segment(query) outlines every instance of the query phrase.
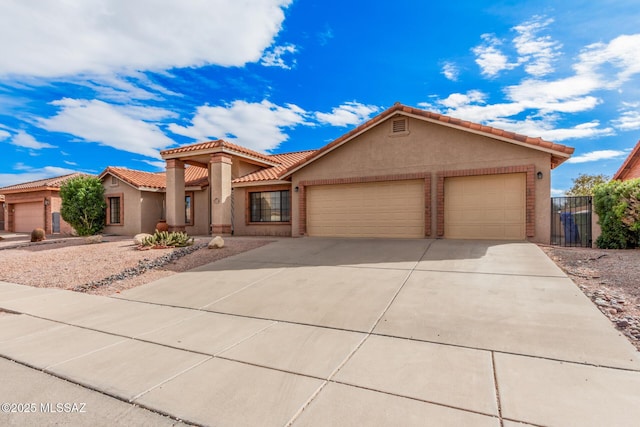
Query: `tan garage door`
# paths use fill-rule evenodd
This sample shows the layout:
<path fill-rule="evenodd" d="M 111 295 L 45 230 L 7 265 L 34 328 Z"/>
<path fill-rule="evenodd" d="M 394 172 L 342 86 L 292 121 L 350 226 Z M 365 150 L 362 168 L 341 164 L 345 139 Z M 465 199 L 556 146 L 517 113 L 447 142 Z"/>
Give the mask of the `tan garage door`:
<path fill-rule="evenodd" d="M 424 238 L 424 180 L 400 181 L 334 185 L 311 186 L 307 188 L 307 231 L 310 236 L 358 237 Z"/>
<path fill-rule="evenodd" d="M 18 203 L 13 205 L 14 209 L 14 228 L 15 232 L 30 232 L 35 228 L 44 228 L 44 209 L 43 202 L 34 202 L 32 203 Z"/>
<path fill-rule="evenodd" d="M 526 177 L 525 173 L 445 178 L 445 238 L 460 239 L 496 239 L 519 240 L 525 239 Z"/>

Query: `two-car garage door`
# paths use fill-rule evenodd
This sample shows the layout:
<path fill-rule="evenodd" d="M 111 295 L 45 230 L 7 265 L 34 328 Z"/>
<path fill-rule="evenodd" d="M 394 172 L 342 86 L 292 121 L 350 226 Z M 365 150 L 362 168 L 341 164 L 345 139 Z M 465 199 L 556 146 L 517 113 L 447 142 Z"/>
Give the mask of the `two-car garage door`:
<path fill-rule="evenodd" d="M 424 238 L 425 220 L 424 180 L 399 181 L 307 186 L 307 231 L 310 236 L 415 238 Z M 521 173 L 451 177 L 444 178 L 444 237 L 452 239 L 492 239 L 521 240 L 526 238 L 526 173 Z"/>
<path fill-rule="evenodd" d="M 365 237 L 406 238 L 423 238 L 425 221 L 424 180 L 404 180 L 399 181 L 311 186 L 307 187 L 307 231 L 310 236 Z"/>

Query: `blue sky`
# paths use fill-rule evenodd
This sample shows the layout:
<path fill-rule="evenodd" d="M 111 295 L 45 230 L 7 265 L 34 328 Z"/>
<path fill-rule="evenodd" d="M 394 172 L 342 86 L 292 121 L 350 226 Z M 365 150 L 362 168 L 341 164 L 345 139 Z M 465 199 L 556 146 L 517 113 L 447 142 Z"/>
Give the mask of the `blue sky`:
<path fill-rule="evenodd" d="M 640 136 L 640 5 L 637 0 L 489 1 L 436 2 L 413 0 L 351 2 L 332 0 L 73 0 L 62 2 L 27 0 L 3 0 L 0 4 L 0 187 L 77 171 L 97 174 L 110 165 L 155 172 L 164 169 L 159 150 L 218 137 L 264 152 L 275 153 L 318 148 L 397 102 L 576 147 L 574 157 L 552 172 L 552 192 L 559 195 L 581 173 L 613 175 Z"/>

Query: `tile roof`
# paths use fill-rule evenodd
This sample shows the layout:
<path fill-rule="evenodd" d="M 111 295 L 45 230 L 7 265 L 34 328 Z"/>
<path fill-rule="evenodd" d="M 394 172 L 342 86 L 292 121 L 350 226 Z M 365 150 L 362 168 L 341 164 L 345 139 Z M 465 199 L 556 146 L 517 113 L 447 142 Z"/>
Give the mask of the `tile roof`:
<path fill-rule="evenodd" d="M 268 157 L 274 162 L 278 163 L 278 165 L 270 168 L 259 170 L 233 180 L 233 183 L 244 183 L 266 181 L 278 179 L 283 172 L 293 165 L 302 161 L 317 151 L 315 150 L 309 150 L 305 151 L 270 155 Z"/>
<path fill-rule="evenodd" d="M 101 180 L 108 173 L 137 188 L 146 187 L 144 188 L 166 189 L 166 178 L 164 172 L 154 173 L 147 172 L 118 167 L 107 167 L 100 175 Z"/>
<path fill-rule="evenodd" d="M 67 181 L 73 178 L 84 176 L 92 176 L 87 174 L 77 172 L 66 175 L 22 183 L 0 188 L 3 194 L 27 192 L 32 191 L 50 189 L 57 190 Z"/>
<path fill-rule="evenodd" d="M 615 180 L 623 180 L 636 178 L 640 178 L 640 140 L 639 140 L 633 150 L 625 160 L 619 169 L 612 178 Z"/>
<path fill-rule="evenodd" d="M 101 180 L 106 174 L 110 174 L 128 183 L 134 187 L 139 189 L 148 188 L 162 190 L 166 190 L 166 172 L 160 172 L 154 173 L 119 167 L 107 167 L 100 175 Z M 208 169 L 195 166 L 190 166 L 185 169 L 185 186 L 206 186 L 208 183 Z"/>
<path fill-rule="evenodd" d="M 197 151 L 205 151 L 210 150 L 214 152 L 219 149 L 223 151 L 240 154 L 246 156 L 252 157 L 256 159 L 261 160 L 268 163 L 272 163 L 274 161 L 269 156 L 247 148 L 222 140 L 217 140 L 215 141 L 211 141 L 198 143 L 161 151 L 160 153 L 163 158 L 174 158 L 176 153 L 177 154 L 189 153 Z"/>
<path fill-rule="evenodd" d="M 358 135 L 367 129 L 397 114 L 426 119 L 433 122 L 492 137 L 497 137 L 509 140 L 519 144 L 529 145 L 533 148 L 552 150 L 560 154 L 559 156 L 552 156 L 552 168 L 563 162 L 574 152 L 574 148 L 555 143 L 538 138 L 534 138 L 512 132 L 459 119 L 396 103 L 395 105 L 316 151 L 315 154 L 290 167 L 279 176 L 283 178 L 293 171 L 323 155 L 327 152 Z"/>
<path fill-rule="evenodd" d="M 208 185 L 208 169 L 206 168 L 195 166 L 190 166 L 185 169 L 185 186 L 189 187 L 192 186 L 201 186 L 203 187 Z"/>

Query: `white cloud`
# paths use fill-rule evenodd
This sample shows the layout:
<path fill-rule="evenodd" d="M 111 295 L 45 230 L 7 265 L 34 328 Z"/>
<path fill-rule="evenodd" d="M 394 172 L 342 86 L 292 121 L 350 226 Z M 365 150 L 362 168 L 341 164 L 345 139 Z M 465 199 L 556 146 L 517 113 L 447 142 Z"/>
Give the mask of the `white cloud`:
<path fill-rule="evenodd" d="M 247 0 L 240 2 L 233 0 L 187 1 L 161 0 L 126 0 L 63 2 L 38 2 L 37 7 L 31 1 L 17 0 L 5 0 L 0 3 L 0 75 L 55 77 L 86 73 L 107 74 L 140 70 L 163 70 L 175 67 L 187 67 L 214 64 L 225 66 L 241 66 L 249 62 L 257 62 L 280 30 L 284 17 L 284 10 L 293 0 Z"/>
<path fill-rule="evenodd" d="M 614 150 L 599 150 L 590 152 L 577 156 L 572 157 L 565 162 L 570 163 L 582 163 L 598 161 L 602 160 L 620 158 L 625 156 L 628 154 L 624 151 Z"/>
<path fill-rule="evenodd" d="M 483 41 L 481 45 L 474 47 L 472 50 L 476 57 L 475 62 L 480 66 L 482 74 L 489 77 L 496 77 L 501 71 L 515 68 L 518 64 L 509 62 L 508 58 L 498 47 L 503 43 L 491 34 L 483 34 L 481 37 Z"/>
<path fill-rule="evenodd" d="M 438 101 L 438 103 L 448 108 L 453 109 L 458 108 L 462 106 L 466 106 L 475 103 L 484 103 L 486 96 L 483 92 L 476 90 L 472 90 L 464 94 L 458 93 L 454 93 L 450 95 L 446 98 Z"/>
<path fill-rule="evenodd" d="M 61 108 L 57 115 L 50 118 L 40 120 L 39 124 L 46 130 L 71 134 L 86 142 L 93 142 L 120 150 L 150 157 L 159 158 L 159 150 L 174 144 L 174 142 L 166 136 L 156 124 L 147 122 L 175 116 L 167 110 L 152 107 L 120 106 L 113 105 L 97 100 L 81 100 L 65 98 L 51 103 Z"/>
<path fill-rule="evenodd" d="M 619 129 L 624 131 L 640 129 L 640 111 L 636 110 L 631 110 L 627 111 L 622 111 L 620 118 L 612 121 L 613 126 Z"/>
<path fill-rule="evenodd" d="M 600 122 L 596 120 L 567 128 L 562 128 L 556 127 L 557 118 L 548 116 L 539 118 L 528 117 L 524 120 L 499 119 L 487 121 L 487 125 L 533 137 L 540 137 L 547 140 L 560 142 L 566 140 L 580 138 L 591 138 L 603 136 L 608 136 L 614 134 L 614 130 L 610 127 L 604 128 L 600 128 Z"/>
<path fill-rule="evenodd" d="M 200 106 L 191 120 L 191 126 L 182 126 L 175 124 L 168 125 L 169 130 L 177 134 L 189 137 L 197 141 L 202 141 L 210 139 L 222 139 L 239 144 L 257 151 L 263 152 L 277 148 L 279 144 L 289 139 L 288 135 L 284 133 L 282 129 L 308 124 L 305 120 L 307 113 L 298 106 L 291 104 L 279 106 L 265 100 L 259 103 L 250 103 L 242 100 L 238 100 L 225 106 Z"/>
<path fill-rule="evenodd" d="M 23 183 L 70 174 L 78 171 L 75 170 L 51 166 L 47 166 L 40 168 L 33 168 L 19 163 L 13 169 L 23 171 L 25 172 L 15 174 L 5 173 L 0 173 L 0 187 L 4 187 Z"/>
<path fill-rule="evenodd" d="M 343 127 L 351 125 L 358 125 L 369 119 L 372 114 L 379 111 L 379 107 L 372 105 L 366 105 L 354 101 L 352 102 L 348 102 L 332 109 L 331 113 L 316 112 L 315 115 L 317 119 L 320 123 Z"/>
<path fill-rule="evenodd" d="M 627 130 L 640 129 L 640 113 L 637 105 L 625 104 L 619 118 L 610 122 L 612 126 L 603 126 L 597 119 L 571 127 L 556 127 L 560 121 L 560 114 L 571 114 L 593 110 L 604 101 L 601 97 L 602 91 L 623 90 L 622 85 L 635 75 L 640 73 L 640 34 L 619 36 L 607 43 L 592 44 L 583 49 L 573 64 L 573 75 L 552 79 L 542 77 L 553 71 L 553 62 L 557 59 L 561 45 L 547 36 L 540 35 L 553 21 L 539 17 L 535 18 L 513 28 L 519 34 L 513 39 L 518 56 L 517 62 L 509 62 L 507 55 L 500 50 L 502 42 L 493 35 L 482 35 L 483 43 L 473 49 L 477 56 L 476 61 L 481 67 L 482 74 L 494 78 L 500 71 L 524 65 L 526 72 L 531 76 L 503 89 L 507 102 L 492 104 L 478 91 L 470 90 L 466 94 L 454 93 L 444 98 L 437 98 L 418 104 L 458 118 L 486 124 L 532 136 L 537 136 L 556 141 L 578 138 L 589 138 L 616 134 L 614 129 Z M 529 116 L 524 120 L 512 118 L 523 113 Z"/>
<path fill-rule="evenodd" d="M 513 28 L 518 34 L 513 41 L 519 56 L 518 62 L 525 64 L 525 71 L 529 74 L 538 77 L 546 75 L 554 71 L 552 64 L 553 60 L 558 56 L 558 50 L 562 47 L 559 43 L 552 40 L 550 36 L 539 36 L 538 33 L 548 27 L 553 22 L 553 18 L 544 20 L 542 17 L 536 16 L 531 20 Z"/>
<path fill-rule="evenodd" d="M 272 49 L 265 52 L 261 60 L 261 65 L 272 67 L 277 67 L 285 69 L 291 69 L 293 65 L 288 65 L 285 61 L 283 57 L 289 54 L 293 54 L 297 52 L 295 45 L 289 44 L 288 45 L 276 46 Z M 295 65 L 296 60 L 293 60 L 291 64 Z"/>
<path fill-rule="evenodd" d="M 566 190 L 556 189 L 551 188 L 551 196 L 554 197 L 562 197 L 566 195 Z"/>
<path fill-rule="evenodd" d="M 460 74 L 460 70 L 459 69 L 455 64 L 450 62 L 446 62 L 443 66 L 442 70 L 442 74 L 449 80 L 453 81 L 457 81 Z"/>
<path fill-rule="evenodd" d="M 21 147 L 37 150 L 45 148 L 56 148 L 55 146 L 50 144 L 37 141 L 34 137 L 25 132 L 21 130 L 14 136 L 10 142 L 12 144 Z"/>
<path fill-rule="evenodd" d="M 1 129 L 0 130 L 0 141 L 1 141 L 10 137 L 11 135 L 10 133 Z"/>

